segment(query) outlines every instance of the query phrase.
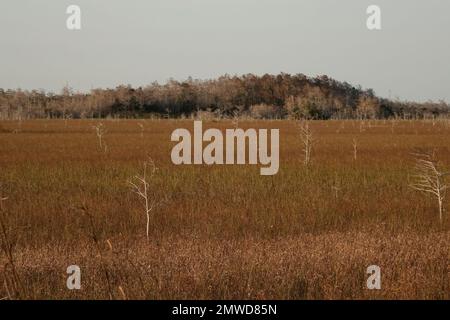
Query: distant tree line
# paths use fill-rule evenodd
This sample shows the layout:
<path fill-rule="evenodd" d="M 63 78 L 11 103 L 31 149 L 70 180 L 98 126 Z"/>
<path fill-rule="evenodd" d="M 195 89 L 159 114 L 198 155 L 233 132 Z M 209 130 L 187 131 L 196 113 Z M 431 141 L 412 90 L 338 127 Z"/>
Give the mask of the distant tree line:
<path fill-rule="evenodd" d="M 377 97 L 371 89 L 364 90 L 360 87 L 355 87 L 346 82 L 340 82 L 325 76 L 311 78 L 302 74 L 292 75 L 283 73 L 278 75 L 268 75 L 258 76 L 251 74 L 233 77 L 226 75 L 214 80 L 195 80 L 190 78 L 185 81 L 170 80 L 165 84 L 154 83 L 144 87 L 119 86 L 114 89 L 94 89 L 87 93 L 75 92 L 67 86 L 58 94 L 42 91 L 6 90 L 0 89 L 0 119 L 66 118 L 96 118 L 113 117 L 130 118 L 147 117 L 174 118 L 198 116 L 206 116 L 228 118 L 232 117 L 308 119 L 333 119 L 422 118 L 442 116 L 449 116 L 450 106 L 443 101 L 439 102 L 418 103 L 398 101 Z"/>

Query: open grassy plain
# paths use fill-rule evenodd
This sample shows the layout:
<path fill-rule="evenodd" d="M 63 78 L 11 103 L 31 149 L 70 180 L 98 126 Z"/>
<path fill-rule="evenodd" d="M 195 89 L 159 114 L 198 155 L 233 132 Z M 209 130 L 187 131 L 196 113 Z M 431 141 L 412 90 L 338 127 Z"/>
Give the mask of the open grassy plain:
<path fill-rule="evenodd" d="M 450 121 L 311 121 L 310 126 L 315 141 L 310 166 L 303 165 L 302 142 L 297 124 L 292 121 L 239 121 L 241 128 L 280 128 L 280 170 L 275 176 L 260 176 L 258 166 L 176 166 L 172 164 L 170 135 L 177 127 L 192 130 L 193 120 L 32 120 L 34 121 L 0 121 L 0 181 L 3 200 L 1 212 L 0 298 L 61 299 L 410 299 L 450 299 L 450 199 L 444 202 L 444 215 L 441 223 L 435 198 L 408 187 L 415 167 L 414 151 L 434 151 L 442 168 L 450 171 Z M 158 169 L 149 183 L 152 198 L 166 200 L 151 213 L 148 240 L 142 202 L 131 189 L 128 180 L 142 171 L 142 162 L 151 156 Z M 366 268 L 371 265 L 381 266 L 382 290 L 366 289 Z M 70 265 L 79 265 L 82 271 L 82 290 L 68 290 L 66 268 Z M 231 121 L 204 121 L 203 126 L 223 129 L 235 127 Z M 101 122 L 106 129 L 101 150 L 93 126 Z"/>

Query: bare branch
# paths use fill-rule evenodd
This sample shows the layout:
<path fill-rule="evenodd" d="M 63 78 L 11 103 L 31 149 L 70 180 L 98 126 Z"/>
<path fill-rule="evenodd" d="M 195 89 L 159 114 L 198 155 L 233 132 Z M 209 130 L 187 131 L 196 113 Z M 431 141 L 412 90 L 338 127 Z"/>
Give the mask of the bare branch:
<path fill-rule="evenodd" d="M 420 192 L 432 194 L 436 199 L 438 203 L 440 221 L 442 224 L 443 212 L 443 203 L 445 196 L 445 192 L 449 187 L 444 180 L 448 173 L 441 172 L 435 159 L 435 154 L 434 151 L 432 153 L 418 152 L 412 153 L 416 158 L 416 162 L 415 169 L 417 172 L 413 177 L 415 181 L 409 184 L 410 187 L 415 190 Z"/>
<path fill-rule="evenodd" d="M 309 127 L 309 123 L 307 122 L 301 122 L 299 127 L 300 129 L 301 141 L 302 139 L 303 145 L 304 159 L 304 163 L 306 166 L 310 164 L 311 160 L 311 156 L 314 142 L 314 140 L 312 132 Z"/>
<path fill-rule="evenodd" d="M 150 192 L 150 185 L 148 181 L 152 179 L 157 169 L 153 160 L 149 156 L 147 160 L 143 163 L 143 171 L 142 175 L 137 175 L 132 178 L 128 182 L 132 188 L 132 191 L 138 195 L 143 201 L 143 205 L 146 217 L 146 235 L 149 239 L 149 230 L 150 214 L 156 207 L 163 202 L 157 202 L 155 197 Z M 148 167 L 150 167 L 150 176 L 147 175 Z"/>
<path fill-rule="evenodd" d="M 95 125 L 91 127 L 95 130 L 99 141 L 99 145 L 100 149 L 106 152 L 107 151 L 107 147 L 103 142 L 103 137 L 107 132 L 107 130 L 103 123 L 100 122 L 98 125 Z"/>

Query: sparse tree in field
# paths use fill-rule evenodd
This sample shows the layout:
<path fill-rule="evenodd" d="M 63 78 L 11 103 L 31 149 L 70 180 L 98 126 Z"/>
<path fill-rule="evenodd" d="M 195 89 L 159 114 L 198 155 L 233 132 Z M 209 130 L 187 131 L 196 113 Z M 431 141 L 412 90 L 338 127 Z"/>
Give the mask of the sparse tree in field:
<path fill-rule="evenodd" d="M 99 124 L 93 126 L 93 128 L 95 131 L 98 138 L 99 144 L 100 149 L 106 151 L 107 149 L 106 145 L 104 145 L 103 137 L 107 132 L 107 130 L 103 123 L 100 122 Z"/>
<path fill-rule="evenodd" d="M 311 160 L 311 156 L 313 148 L 314 141 L 313 134 L 311 130 L 307 121 L 300 123 L 300 132 L 301 138 L 303 145 L 304 159 L 304 163 L 307 167 L 310 164 Z"/>
<path fill-rule="evenodd" d="M 146 217 L 146 234 L 147 240 L 149 237 L 149 231 L 150 217 L 151 213 L 156 207 L 162 203 L 162 201 L 157 201 L 156 194 L 155 196 L 154 190 L 150 190 L 150 186 L 149 182 L 154 176 L 157 170 L 153 160 L 149 157 L 147 161 L 144 162 L 143 166 L 143 170 L 142 174 L 134 176 L 133 178 L 129 180 L 133 192 L 137 194 L 143 201 L 144 208 L 144 212 Z"/>
<path fill-rule="evenodd" d="M 333 183 L 331 187 L 332 191 L 334 191 L 335 199 L 337 200 L 339 196 L 339 191 L 341 191 L 341 184 L 337 176 L 338 175 L 336 175 Z"/>
<path fill-rule="evenodd" d="M 433 128 L 436 124 L 436 117 L 433 115 L 431 119 L 432 124 Z"/>
<path fill-rule="evenodd" d="M 139 126 L 141 131 L 140 132 L 141 138 L 145 137 L 144 136 L 144 134 L 145 128 L 143 123 L 139 122 L 138 125 Z"/>
<path fill-rule="evenodd" d="M 442 223 L 444 207 L 443 207 L 446 191 L 450 186 L 445 181 L 450 172 L 443 172 L 439 169 L 437 161 L 435 159 L 434 154 L 424 153 L 416 153 L 416 164 L 415 168 L 417 173 L 413 176 L 414 180 L 409 186 L 415 190 L 433 195 L 436 199 L 438 203 L 438 207 L 440 223 Z"/>
<path fill-rule="evenodd" d="M 342 121 L 339 126 L 337 130 L 336 129 L 336 133 L 339 133 L 345 129 L 345 123 L 346 122 Z M 327 125 L 328 127 L 328 122 Z"/>
<path fill-rule="evenodd" d="M 359 130 L 361 134 L 363 132 L 366 131 L 365 125 L 365 121 L 364 120 L 360 120 L 359 125 Z"/>
<path fill-rule="evenodd" d="M 357 154 L 358 148 L 357 141 L 354 137 L 353 139 L 353 143 L 352 141 L 353 149 L 353 158 L 355 162 L 357 159 Z"/>

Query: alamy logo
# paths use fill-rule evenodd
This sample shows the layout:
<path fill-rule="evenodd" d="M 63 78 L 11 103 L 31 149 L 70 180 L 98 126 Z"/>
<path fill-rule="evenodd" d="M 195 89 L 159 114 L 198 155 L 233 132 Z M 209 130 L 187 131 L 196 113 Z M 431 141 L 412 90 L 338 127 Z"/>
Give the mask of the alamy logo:
<path fill-rule="evenodd" d="M 77 265 L 71 265 L 67 267 L 66 273 L 69 274 L 69 275 L 66 282 L 67 287 L 70 291 L 75 289 L 77 290 L 81 289 L 81 270 L 79 266 Z"/>
<path fill-rule="evenodd" d="M 260 168 L 260 175 L 274 175 L 278 172 L 279 166 L 279 129 L 270 129 L 270 153 L 269 155 L 268 136 L 268 129 L 262 129 L 257 130 L 253 129 L 244 130 L 239 128 L 235 129 L 226 129 L 225 138 L 219 129 L 207 129 L 203 134 L 202 121 L 194 121 L 193 142 L 191 134 L 187 129 L 178 129 L 174 130 L 171 136 L 171 141 L 180 142 L 173 147 L 171 154 L 172 161 L 175 165 L 188 164 L 203 164 L 211 165 L 215 164 L 219 165 L 224 164 L 246 164 L 246 157 L 248 149 L 248 164 L 256 165 L 258 162 L 265 167 Z M 203 142 L 210 142 L 204 149 Z M 192 153 L 192 143 L 193 145 L 193 156 Z"/>
<path fill-rule="evenodd" d="M 72 30 L 80 30 L 81 28 L 81 10 L 79 6 L 77 5 L 71 5 L 67 7 L 66 12 L 66 13 L 70 15 L 67 19 L 66 21 L 66 25 L 67 29 Z"/>
<path fill-rule="evenodd" d="M 369 16 L 366 22 L 366 25 L 369 30 L 381 30 L 381 8 L 377 5 L 371 5 L 367 8 L 366 12 Z"/>
<path fill-rule="evenodd" d="M 368 289 L 371 290 L 375 290 L 373 289 L 380 290 L 381 288 L 381 268 L 376 265 L 372 265 L 367 268 L 367 274 L 369 274 L 369 276 L 366 283 Z"/>

